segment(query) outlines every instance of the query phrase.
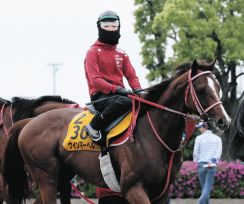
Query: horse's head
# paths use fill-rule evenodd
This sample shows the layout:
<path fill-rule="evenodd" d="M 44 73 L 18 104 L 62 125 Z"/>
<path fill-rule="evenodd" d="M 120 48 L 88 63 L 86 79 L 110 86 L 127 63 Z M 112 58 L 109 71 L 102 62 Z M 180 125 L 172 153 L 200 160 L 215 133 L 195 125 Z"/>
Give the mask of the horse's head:
<path fill-rule="evenodd" d="M 205 121 L 207 121 L 212 129 L 222 131 L 228 128 L 230 124 L 230 118 L 226 112 L 220 100 L 220 86 L 212 72 L 216 61 L 215 60 L 209 64 L 205 63 L 199 64 L 195 59 L 188 74 L 188 86 L 185 100 L 188 108 L 192 111 L 199 114 Z"/>

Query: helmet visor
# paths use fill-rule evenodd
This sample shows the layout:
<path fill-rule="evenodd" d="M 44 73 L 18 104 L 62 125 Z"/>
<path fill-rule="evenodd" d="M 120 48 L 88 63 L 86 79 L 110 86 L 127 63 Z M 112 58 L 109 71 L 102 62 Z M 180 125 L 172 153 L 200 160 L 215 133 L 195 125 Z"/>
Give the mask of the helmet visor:
<path fill-rule="evenodd" d="M 118 27 L 119 25 L 119 21 L 117 20 L 115 21 L 110 21 L 112 22 L 108 21 L 101 21 L 100 24 L 101 27 L 108 26 L 114 26 Z"/>
<path fill-rule="evenodd" d="M 117 20 L 112 22 L 106 21 L 101 21 L 100 23 L 100 27 L 105 30 L 112 31 L 118 30 L 119 28 L 119 21 Z"/>

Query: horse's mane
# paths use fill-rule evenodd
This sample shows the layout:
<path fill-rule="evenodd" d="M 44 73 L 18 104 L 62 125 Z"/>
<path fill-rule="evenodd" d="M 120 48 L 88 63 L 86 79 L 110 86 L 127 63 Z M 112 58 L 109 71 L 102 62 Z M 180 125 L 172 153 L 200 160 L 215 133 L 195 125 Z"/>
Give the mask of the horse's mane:
<path fill-rule="evenodd" d="M 34 101 L 36 102 L 34 103 L 36 107 L 37 107 L 48 101 L 57 102 L 63 103 L 66 104 L 75 104 L 76 102 L 63 98 L 60 96 L 42 96 L 38 98 Z"/>
<path fill-rule="evenodd" d="M 4 99 L 0 97 L 0 107 L 2 107 L 5 103 L 7 106 L 11 104 L 11 101 Z"/>
<path fill-rule="evenodd" d="M 71 104 L 76 103 L 67 99 L 64 99 L 60 96 L 41 96 L 41 97 L 34 99 L 25 98 L 21 97 L 13 97 L 12 100 L 12 105 L 15 110 L 15 113 L 13 117 L 13 121 L 15 122 L 22 119 L 32 117 L 34 116 L 34 110 L 46 102 L 58 102 L 66 104 Z"/>
<path fill-rule="evenodd" d="M 180 65 L 176 67 L 175 72 L 175 74 L 171 77 L 167 79 L 166 79 L 159 83 L 147 89 L 147 93 L 143 96 L 143 98 L 152 102 L 157 102 L 162 94 L 167 88 L 171 82 L 180 76 L 191 68 L 191 64 L 193 64 L 189 62 Z M 145 104 L 142 103 L 141 108 L 140 116 L 144 114 L 146 114 L 144 113 L 152 107 L 152 106 Z"/>

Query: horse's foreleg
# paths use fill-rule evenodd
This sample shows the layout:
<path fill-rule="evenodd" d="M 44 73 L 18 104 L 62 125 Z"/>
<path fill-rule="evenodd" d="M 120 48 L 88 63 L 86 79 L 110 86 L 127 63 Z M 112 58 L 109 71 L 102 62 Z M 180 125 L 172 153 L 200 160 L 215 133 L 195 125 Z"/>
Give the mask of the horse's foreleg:
<path fill-rule="evenodd" d="M 151 203 L 147 194 L 142 186 L 142 184 L 138 184 L 132 187 L 127 191 L 125 195 L 126 197 L 126 198 L 130 204 L 151 204 Z"/>

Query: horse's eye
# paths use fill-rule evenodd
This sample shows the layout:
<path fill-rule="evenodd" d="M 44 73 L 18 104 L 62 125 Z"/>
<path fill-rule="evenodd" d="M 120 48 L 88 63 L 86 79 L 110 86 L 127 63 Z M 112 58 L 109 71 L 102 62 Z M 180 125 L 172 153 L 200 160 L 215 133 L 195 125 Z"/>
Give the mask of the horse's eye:
<path fill-rule="evenodd" d="M 198 86 L 197 91 L 199 94 L 203 94 L 205 91 L 205 87 L 199 87 Z"/>
<path fill-rule="evenodd" d="M 204 90 L 200 90 L 198 93 L 199 95 L 203 95 L 204 94 Z"/>

